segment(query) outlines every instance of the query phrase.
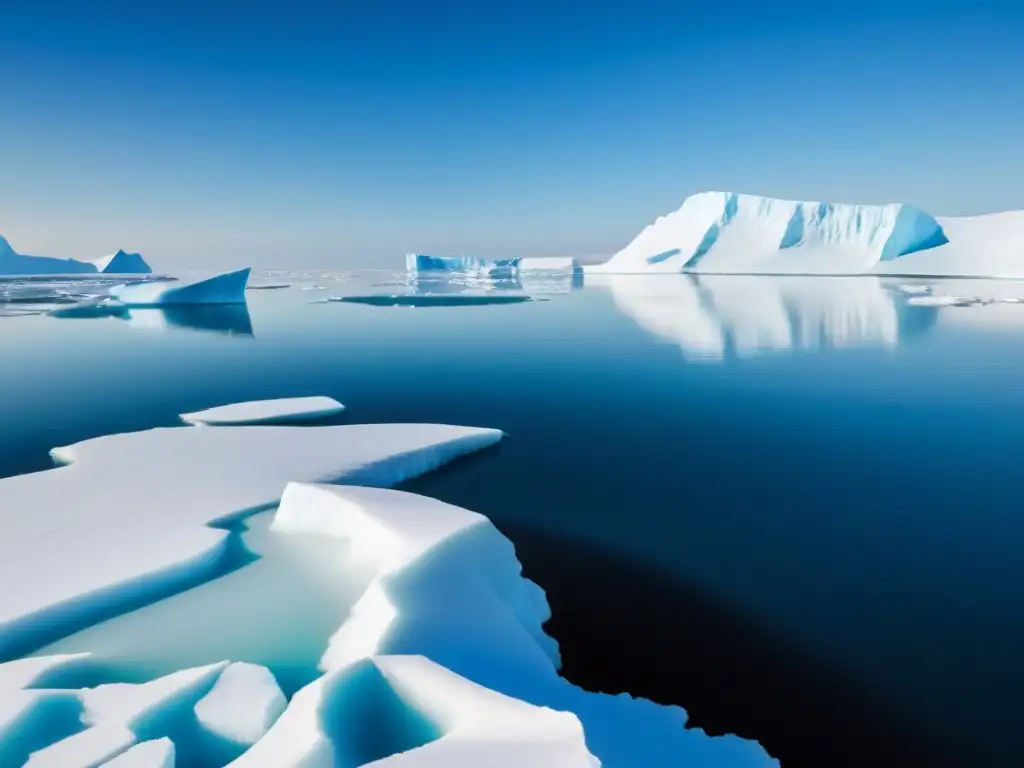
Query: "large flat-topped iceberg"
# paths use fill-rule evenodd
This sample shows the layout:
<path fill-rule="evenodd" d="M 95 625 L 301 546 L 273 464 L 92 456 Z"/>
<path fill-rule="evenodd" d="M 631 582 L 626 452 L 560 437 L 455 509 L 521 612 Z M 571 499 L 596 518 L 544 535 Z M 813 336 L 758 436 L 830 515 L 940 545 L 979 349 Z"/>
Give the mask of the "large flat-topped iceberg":
<path fill-rule="evenodd" d="M 589 273 L 659 273 L 682 272 L 760 274 L 858 274 L 871 273 L 940 276 L 1024 277 L 1024 212 L 1011 212 L 975 217 L 937 217 L 907 204 L 865 205 L 784 200 L 725 192 L 706 192 L 689 196 L 678 210 L 659 218 L 605 263 L 586 268 Z"/>
<path fill-rule="evenodd" d="M 345 410 L 345 406 L 332 398 L 321 396 L 295 398 L 285 398 L 229 404 L 191 413 L 181 414 L 182 420 L 192 424 L 204 424 L 214 426 L 271 424 L 314 420 L 338 414 Z"/>
<path fill-rule="evenodd" d="M 185 282 L 154 282 L 117 286 L 111 289 L 111 294 L 123 304 L 130 307 L 139 307 L 184 305 L 244 304 L 246 300 L 245 294 L 247 282 L 251 272 L 251 267 Z"/>
<path fill-rule="evenodd" d="M 209 524 L 242 516 L 276 503 L 289 480 L 342 481 L 366 485 L 392 485 L 437 467 L 452 459 L 497 442 L 503 434 L 497 430 L 429 424 L 378 424 L 322 427 L 208 427 L 168 428 L 103 437 L 52 451 L 65 467 L 0 480 L 0 583 L 19 584 L 19 589 L 0 592 L 0 657 L 11 658 L 110 615 L 112 605 L 137 606 L 211 577 L 225 555 L 230 532 Z"/>
<path fill-rule="evenodd" d="M 6 239 L 0 236 L 0 275 L 40 275 L 44 274 L 63 275 L 88 274 L 147 274 L 153 271 L 139 254 L 126 252 L 119 250 L 115 254 L 90 261 L 83 261 L 74 259 L 36 256 L 18 253 L 10 245 Z"/>
<path fill-rule="evenodd" d="M 493 275 L 514 273 L 518 269 L 519 259 L 489 259 L 473 256 L 432 256 L 424 254 L 409 253 L 406 257 L 406 268 L 408 272 L 434 271 L 485 273 Z"/>

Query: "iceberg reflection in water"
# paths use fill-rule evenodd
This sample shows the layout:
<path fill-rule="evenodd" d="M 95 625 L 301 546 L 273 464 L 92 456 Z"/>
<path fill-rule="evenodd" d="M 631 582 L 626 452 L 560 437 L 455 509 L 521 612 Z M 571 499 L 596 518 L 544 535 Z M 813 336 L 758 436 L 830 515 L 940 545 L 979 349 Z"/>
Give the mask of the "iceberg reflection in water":
<path fill-rule="evenodd" d="M 679 345 L 685 354 L 697 359 L 714 360 L 765 353 L 859 346 L 895 347 L 903 336 L 931 328 L 937 319 L 938 308 L 908 305 L 908 295 L 874 277 L 753 276 L 680 274 L 651 276 L 588 275 L 587 284 L 608 289 L 618 309 L 650 332 Z"/>
<path fill-rule="evenodd" d="M 244 304 L 172 305 L 158 308 L 130 309 L 126 319 L 133 326 L 163 330 L 174 328 L 236 336 L 253 337 L 254 333 L 248 306 Z"/>

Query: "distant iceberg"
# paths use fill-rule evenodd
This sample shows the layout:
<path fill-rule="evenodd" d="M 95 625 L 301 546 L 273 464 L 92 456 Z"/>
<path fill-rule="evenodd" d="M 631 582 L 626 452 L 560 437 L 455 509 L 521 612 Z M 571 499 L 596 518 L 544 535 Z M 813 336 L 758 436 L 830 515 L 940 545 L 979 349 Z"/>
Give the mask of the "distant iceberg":
<path fill-rule="evenodd" d="M 586 269 L 595 273 L 677 273 L 681 272 L 751 274 L 868 274 L 1000 277 L 1024 276 L 1024 211 L 965 218 L 939 218 L 908 204 L 866 205 L 796 201 L 725 192 L 704 192 L 689 196 L 678 210 L 657 219 L 607 262 Z"/>
<path fill-rule="evenodd" d="M 508 259 L 489 259 L 473 256 L 434 256 L 423 254 L 409 253 L 406 257 L 406 268 L 408 272 L 435 271 L 484 273 L 494 276 L 505 274 L 514 274 L 518 269 L 520 259 L 516 258 Z"/>
<path fill-rule="evenodd" d="M 10 245 L 6 239 L 0 236 L 0 275 L 44 275 L 107 274 L 151 274 L 152 270 L 139 253 L 130 253 L 120 250 L 113 254 L 91 261 L 27 255 L 16 252 Z"/>
<path fill-rule="evenodd" d="M 186 282 L 154 282 L 117 286 L 111 289 L 111 294 L 123 304 L 130 307 L 141 307 L 179 305 L 243 304 L 246 300 L 245 295 L 246 286 L 251 272 L 251 267 Z"/>

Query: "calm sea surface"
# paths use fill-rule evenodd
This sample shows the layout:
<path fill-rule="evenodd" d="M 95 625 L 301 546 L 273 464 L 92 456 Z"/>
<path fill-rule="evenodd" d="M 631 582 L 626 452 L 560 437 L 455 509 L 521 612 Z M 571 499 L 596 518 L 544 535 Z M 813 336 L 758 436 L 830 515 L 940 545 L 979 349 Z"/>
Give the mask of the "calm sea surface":
<path fill-rule="evenodd" d="M 687 707 L 696 725 L 758 739 L 786 765 L 871 764 L 1024 765 L 1024 534 L 1020 467 L 1024 459 L 1024 306 L 1024 283 L 879 281 L 873 278 L 625 277 L 577 282 L 555 277 L 521 285 L 419 284 L 385 273 L 263 275 L 255 282 L 291 284 L 287 289 L 249 291 L 248 308 L 137 312 L 131 318 L 63 319 L 34 314 L 33 296 L 0 306 L 0 310 L 0 476 L 46 469 L 49 449 L 107 433 L 178 424 L 177 414 L 233 401 L 319 394 L 342 400 L 349 422 L 428 421 L 502 428 L 509 435 L 499 447 L 405 486 L 487 514 L 516 543 L 528 574 L 549 592 L 569 678 L 589 687 L 644 695 Z M 320 301 L 409 291 L 457 297 L 417 307 Z M 534 302 L 462 303 L 466 289 L 476 296 L 529 294 Z"/>

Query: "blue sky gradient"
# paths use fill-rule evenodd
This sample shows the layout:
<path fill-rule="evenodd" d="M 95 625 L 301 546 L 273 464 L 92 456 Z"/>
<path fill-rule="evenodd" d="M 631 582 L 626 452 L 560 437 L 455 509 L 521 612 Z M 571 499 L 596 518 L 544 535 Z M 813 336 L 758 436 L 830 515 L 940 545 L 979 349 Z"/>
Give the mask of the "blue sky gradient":
<path fill-rule="evenodd" d="M 361 3 L 303 0 L 269 3 L 32 0 L 0 11 L 0 230 L 18 251 L 92 258 L 120 247 L 141 252 L 163 269 L 251 264 L 263 267 L 400 266 L 405 250 L 502 256 L 611 254 L 648 222 L 700 189 L 727 189 L 784 197 L 860 202 L 910 201 L 938 214 L 965 214 L 1024 207 L 1024 98 L 1024 2 L 791 3 L 747 8 L 743 3 L 537 0 L 476 2 L 391 0 Z"/>

